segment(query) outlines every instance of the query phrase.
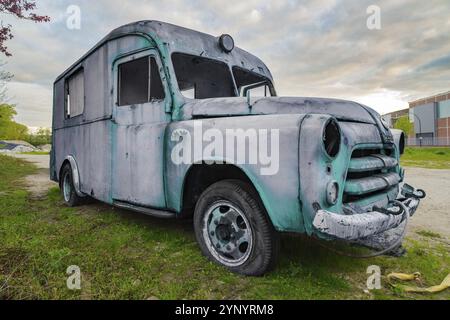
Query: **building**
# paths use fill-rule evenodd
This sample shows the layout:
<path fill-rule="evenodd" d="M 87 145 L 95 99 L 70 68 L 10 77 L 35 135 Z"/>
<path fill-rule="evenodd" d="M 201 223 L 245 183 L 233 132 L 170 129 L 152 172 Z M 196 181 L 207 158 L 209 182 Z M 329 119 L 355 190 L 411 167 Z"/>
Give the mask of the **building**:
<path fill-rule="evenodd" d="M 424 142 L 425 145 L 450 145 L 450 91 L 445 93 L 440 94 L 417 100 L 409 103 L 410 108 L 409 110 L 410 120 L 414 122 L 414 126 L 416 138 Z"/>
<path fill-rule="evenodd" d="M 392 128 L 394 127 L 397 120 L 403 117 L 408 116 L 409 116 L 409 109 L 404 109 L 396 111 L 383 115 L 383 119 L 387 122 L 390 128 Z"/>

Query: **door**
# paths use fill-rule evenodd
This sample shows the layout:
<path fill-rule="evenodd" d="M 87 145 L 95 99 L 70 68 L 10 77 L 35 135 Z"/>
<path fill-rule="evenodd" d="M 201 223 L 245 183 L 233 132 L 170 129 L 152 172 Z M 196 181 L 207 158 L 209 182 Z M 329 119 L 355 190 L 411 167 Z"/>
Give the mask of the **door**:
<path fill-rule="evenodd" d="M 136 205 L 162 209 L 166 207 L 163 173 L 164 161 L 164 132 L 171 118 L 170 113 L 165 111 L 170 109 L 170 96 L 167 84 L 165 79 L 161 62 L 156 50 L 148 50 L 146 51 L 131 55 L 117 61 L 114 66 L 114 93 L 115 101 L 111 142 L 112 146 L 112 200 L 125 202 Z"/>

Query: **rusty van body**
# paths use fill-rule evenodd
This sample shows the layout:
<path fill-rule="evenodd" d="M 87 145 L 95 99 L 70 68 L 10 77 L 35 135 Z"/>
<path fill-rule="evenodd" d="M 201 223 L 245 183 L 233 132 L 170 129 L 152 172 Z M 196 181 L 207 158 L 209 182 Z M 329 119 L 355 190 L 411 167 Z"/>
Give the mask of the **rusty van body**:
<path fill-rule="evenodd" d="M 277 97 L 271 73 L 261 60 L 245 51 L 234 47 L 233 39 L 227 35 L 216 37 L 158 21 L 141 21 L 115 29 L 54 82 L 53 147 L 51 154 L 51 179 L 59 182 L 66 202 L 73 206 L 88 196 L 112 205 L 160 217 L 194 217 L 197 238 L 204 254 L 233 271 L 251 275 L 261 275 L 273 266 L 277 252 L 277 233 L 282 232 L 302 233 L 328 240 L 365 241 L 398 228 L 415 212 L 425 193 L 403 184 L 405 171 L 398 164 L 404 148 L 404 133 L 387 128 L 378 113 L 366 106 L 354 102 L 334 99 Z M 201 122 L 204 129 L 259 129 L 279 131 L 279 171 L 273 175 L 261 175 L 259 165 L 234 163 L 217 151 L 213 159 L 200 158 L 191 164 L 171 162 L 171 151 L 177 142 L 171 138 L 177 130 L 193 134 L 195 122 Z M 254 88 L 264 88 L 263 97 L 257 98 L 251 95 Z"/>

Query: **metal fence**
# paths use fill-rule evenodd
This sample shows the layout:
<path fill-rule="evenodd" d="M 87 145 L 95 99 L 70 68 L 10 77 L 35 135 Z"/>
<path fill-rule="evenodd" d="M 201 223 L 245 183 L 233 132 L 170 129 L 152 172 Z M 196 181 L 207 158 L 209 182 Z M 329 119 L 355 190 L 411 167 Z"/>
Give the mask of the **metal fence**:
<path fill-rule="evenodd" d="M 446 147 L 450 146 L 450 137 L 439 138 L 435 137 L 424 137 L 422 138 L 408 138 L 406 141 L 407 146 L 421 146 L 425 147 L 430 146 L 441 146 Z"/>

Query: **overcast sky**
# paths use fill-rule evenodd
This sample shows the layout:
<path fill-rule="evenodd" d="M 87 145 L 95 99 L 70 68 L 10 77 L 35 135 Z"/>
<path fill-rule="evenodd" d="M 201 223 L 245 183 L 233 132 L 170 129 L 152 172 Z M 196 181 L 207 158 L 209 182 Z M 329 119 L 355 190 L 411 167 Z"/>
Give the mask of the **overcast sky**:
<path fill-rule="evenodd" d="M 355 100 L 366 104 L 383 113 L 407 107 L 409 101 L 433 94 L 450 90 L 450 0 L 398 0 L 394 1 L 358 0 L 279 0 L 275 1 L 193 0 L 188 1 L 112 0 L 91 1 L 87 0 L 37 0 L 39 13 L 50 15 L 52 23 L 40 24 L 17 20 L 2 16 L 3 23 L 12 23 L 15 38 L 7 43 L 14 57 L 0 59 L 8 62 L 6 68 L 16 76 L 9 86 L 11 101 L 17 104 L 18 115 L 16 120 L 32 127 L 51 126 L 52 86 L 54 79 L 112 29 L 130 22 L 144 19 L 165 21 L 215 35 L 230 33 L 235 39 L 236 45 L 260 57 L 272 71 L 279 95 L 333 97 Z M 81 30 L 71 30 L 67 26 L 67 8 L 71 5 L 77 5 L 81 10 Z M 369 15 L 366 10 L 371 4 L 381 8 L 381 29 L 370 30 L 367 26 Z"/>

